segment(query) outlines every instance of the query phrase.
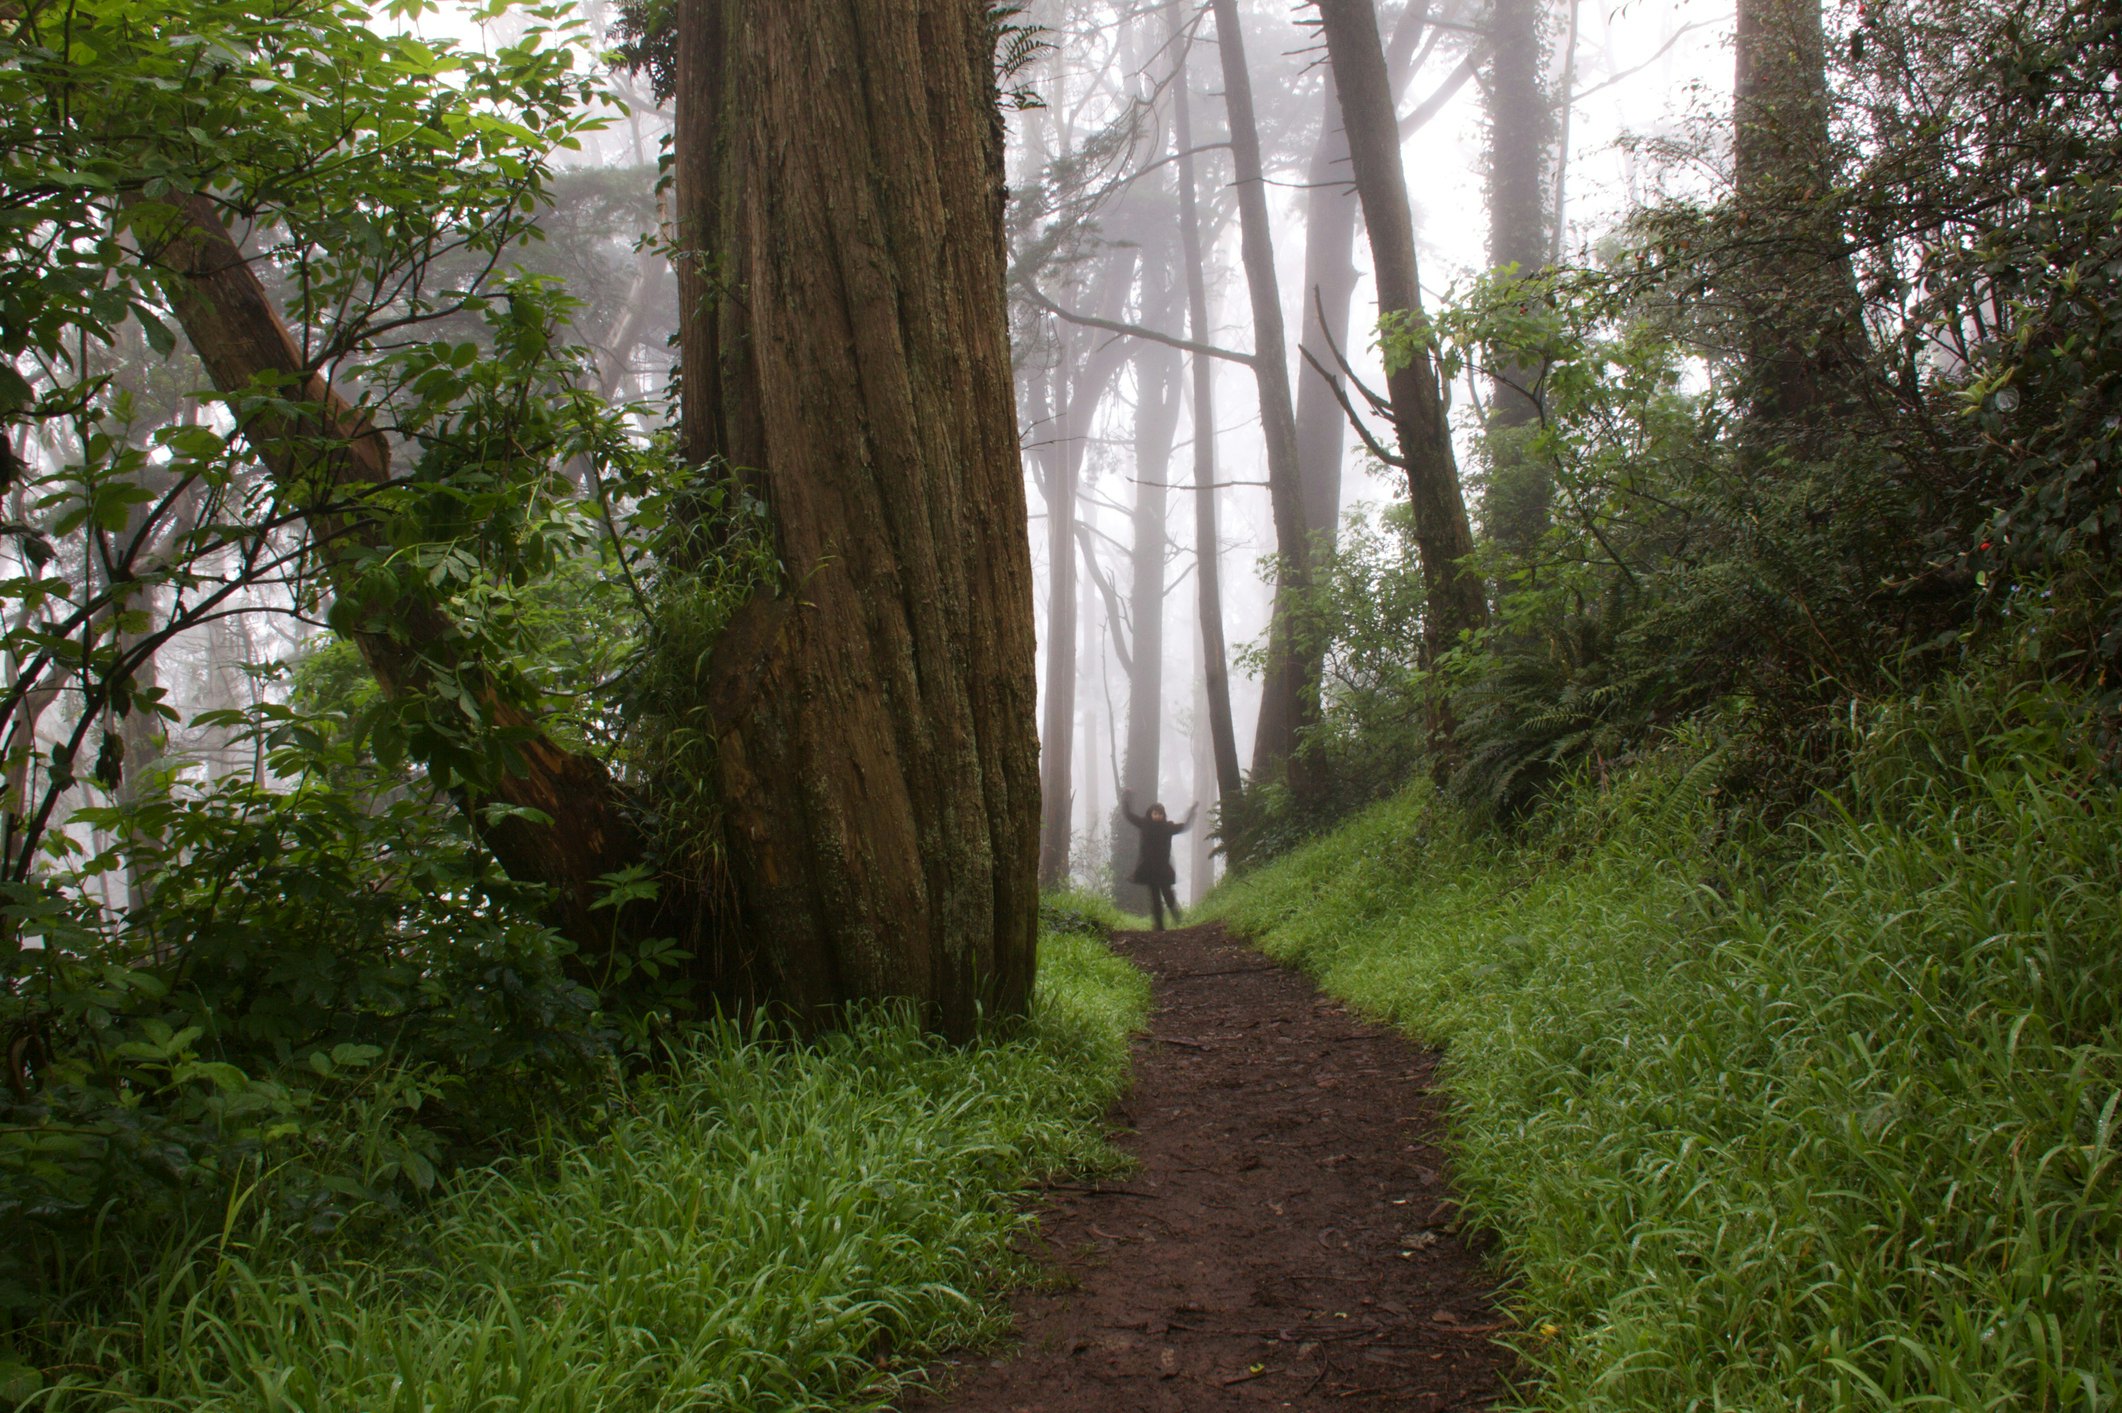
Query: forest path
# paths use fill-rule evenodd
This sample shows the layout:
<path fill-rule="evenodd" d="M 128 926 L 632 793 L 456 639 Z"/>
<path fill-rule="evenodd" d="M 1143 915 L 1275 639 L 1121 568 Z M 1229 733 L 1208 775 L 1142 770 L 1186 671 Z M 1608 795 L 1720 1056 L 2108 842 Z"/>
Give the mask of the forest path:
<path fill-rule="evenodd" d="M 1112 1114 L 1140 1168 L 1122 1182 L 1050 1192 L 1037 1238 L 1057 1278 L 1014 1300 L 1022 1346 L 995 1358 L 969 1358 L 935 1372 L 944 1392 L 913 1407 L 944 1413 L 1120 1413 L 1236 1407 L 1433 1410 L 1485 1408 L 1500 1396 L 1509 1354 L 1492 1343 L 1503 1322 L 1479 1257 L 1446 1227 L 1454 1211 L 1440 1142 L 1444 1102 L 1430 1085 L 1437 1056 L 1362 1020 L 1213 923 L 1161 933 L 1120 933 L 1115 947 L 1153 975 L 1157 996 L 1150 1031 L 1136 1042 L 1134 1088 Z"/>

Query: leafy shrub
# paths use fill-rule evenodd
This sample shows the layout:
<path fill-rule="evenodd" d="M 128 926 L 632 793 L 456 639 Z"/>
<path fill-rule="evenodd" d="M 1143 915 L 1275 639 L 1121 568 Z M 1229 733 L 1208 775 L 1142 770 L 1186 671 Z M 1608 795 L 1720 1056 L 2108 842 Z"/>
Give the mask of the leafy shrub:
<path fill-rule="evenodd" d="M 441 1172 L 525 1129 L 567 1092 L 582 1088 L 612 1047 L 592 996 L 560 974 L 565 943 L 536 920 L 538 897 L 507 882 L 472 841 L 460 810 L 330 744 L 285 709 L 266 709 L 275 788 L 237 777 L 148 793 L 136 804 L 80 812 L 110 846 L 89 855 L 67 833 L 50 836 L 77 852 L 68 866 L 6 889 L 0 912 L 12 940 L 0 1010 L 13 1067 L 0 1118 L 0 1300 L 17 1317 L 60 1295 L 130 1278 L 133 1252 L 225 1203 L 232 1185 L 249 1182 L 277 1221 L 325 1234 L 358 1213 L 373 1222 L 433 1187 Z M 127 876 L 145 899 L 129 916 L 105 910 L 102 886 Z"/>

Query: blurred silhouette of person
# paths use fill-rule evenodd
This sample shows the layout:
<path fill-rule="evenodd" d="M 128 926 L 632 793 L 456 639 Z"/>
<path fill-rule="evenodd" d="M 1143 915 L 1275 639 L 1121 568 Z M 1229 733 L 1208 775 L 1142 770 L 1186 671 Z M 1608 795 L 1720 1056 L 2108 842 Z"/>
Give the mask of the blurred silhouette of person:
<path fill-rule="evenodd" d="M 1165 930 L 1165 911 L 1168 907 L 1174 924 L 1183 922 L 1175 894 L 1176 875 L 1171 852 L 1172 839 L 1192 826 L 1199 804 L 1190 808 L 1185 820 L 1175 824 L 1170 821 L 1162 803 L 1152 803 L 1144 817 L 1133 813 L 1131 795 L 1123 794 L 1122 814 L 1141 833 L 1137 861 L 1131 880 L 1150 889 L 1154 930 Z"/>

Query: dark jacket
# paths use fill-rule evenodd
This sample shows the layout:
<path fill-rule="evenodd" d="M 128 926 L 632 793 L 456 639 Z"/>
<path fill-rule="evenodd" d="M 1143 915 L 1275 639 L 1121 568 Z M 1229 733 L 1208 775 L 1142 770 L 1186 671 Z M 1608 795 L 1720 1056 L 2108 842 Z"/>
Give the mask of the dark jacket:
<path fill-rule="evenodd" d="M 1191 811 L 1185 821 L 1173 822 L 1168 819 L 1159 821 L 1136 815 L 1123 805 L 1122 811 L 1129 823 L 1138 829 L 1141 835 L 1136 866 L 1130 881 L 1149 886 L 1176 884 L 1176 874 L 1171 855 L 1172 841 L 1175 836 L 1186 831 L 1192 823 L 1193 815 Z"/>

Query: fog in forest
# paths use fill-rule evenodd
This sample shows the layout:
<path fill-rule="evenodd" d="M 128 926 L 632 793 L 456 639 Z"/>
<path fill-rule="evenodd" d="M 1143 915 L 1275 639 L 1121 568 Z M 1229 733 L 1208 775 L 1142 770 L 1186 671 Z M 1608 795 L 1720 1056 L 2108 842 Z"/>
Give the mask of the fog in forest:
<path fill-rule="evenodd" d="M 1242 270 L 1215 26 L 1206 6 L 1048 4 L 1021 16 L 1037 48 L 1013 80 L 1032 104 L 1010 118 L 1020 410 L 1032 498 L 1042 626 L 1041 693 L 1051 693 L 1053 548 L 1047 528 L 1054 468 L 1078 457 L 1076 595 L 1068 872 L 1092 887 L 1128 873 L 1135 838 L 1114 812 L 1123 789 L 1174 808 L 1217 800 L 1203 682 L 1193 489 L 1197 426 L 1190 378 L 1174 377 L 1175 351 L 1140 338 L 1074 324 L 1045 305 L 1140 324 L 1186 333 L 1184 303 L 1155 308 L 1178 284 L 1176 107 L 1185 89 L 1198 161 L 1210 343 L 1249 350 L 1253 320 Z M 1376 526 L 1379 507 L 1406 496 L 1404 479 L 1370 454 L 1304 354 L 1332 368 L 1338 353 L 1371 388 L 1385 384 L 1375 339 L 1378 303 L 1318 22 L 1309 6 L 1241 4 L 1254 86 L 1279 288 L 1289 329 L 1307 475 L 1337 483 L 1336 514 Z M 1700 134 L 1730 98 L 1731 9 L 1713 3 L 1540 6 L 1541 90 L 1550 103 L 1542 178 L 1565 219 L 1549 250 L 1575 258 L 1629 209 L 1657 195 L 1706 193 L 1728 178 L 1728 158 Z M 1491 266 L 1487 194 L 1490 112 L 1476 5 L 1414 3 L 1381 6 L 1418 241 L 1423 296 L 1435 307 Z M 1239 760 L 1251 761 L 1260 678 L 1243 654 L 1262 640 L 1271 608 L 1274 537 L 1254 380 L 1243 367 L 1213 359 L 1214 460 L 1224 637 L 1236 660 L 1229 690 Z M 1164 602 L 1161 663 L 1135 662 L 1137 511 L 1147 485 Z M 1138 680 L 1160 698 L 1155 772 L 1128 765 L 1130 706 Z M 1486 388 L 1469 372 L 1450 391 L 1461 463 L 1469 468 Z M 1181 897 L 1198 897 L 1219 868 L 1204 828 L 1177 849 Z M 1365 411 L 1374 436 L 1391 441 L 1387 419 Z M 1051 378 L 1072 384 L 1057 404 Z"/>
<path fill-rule="evenodd" d="M 2122 894 L 2122 7 L 2109 0 L 115 0 L 0 0 L 0 1409 L 550 1410 L 1223 1407 L 2018 1408 L 2107 1413 L 2122 1405 Z"/>

